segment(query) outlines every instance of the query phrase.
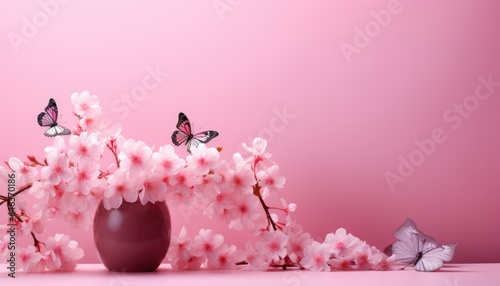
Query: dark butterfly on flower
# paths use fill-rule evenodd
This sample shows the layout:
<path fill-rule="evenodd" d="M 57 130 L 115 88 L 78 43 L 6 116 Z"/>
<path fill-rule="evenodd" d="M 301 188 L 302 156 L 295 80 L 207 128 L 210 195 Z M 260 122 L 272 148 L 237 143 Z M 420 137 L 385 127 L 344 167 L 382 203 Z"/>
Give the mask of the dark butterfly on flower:
<path fill-rule="evenodd" d="M 219 135 L 218 131 L 209 130 L 200 132 L 193 134 L 192 132 L 192 128 L 191 124 L 189 120 L 185 114 L 181 112 L 179 115 L 178 122 L 176 126 L 178 130 L 174 131 L 171 137 L 173 142 L 177 146 L 183 144 L 188 145 L 187 150 L 190 154 L 193 146 L 197 147 L 201 143 L 207 143 L 211 140 Z"/>
<path fill-rule="evenodd" d="M 395 256 L 396 261 L 406 264 L 403 268 L 403 270 L 406 266 L 413 265 L 415 270 L 420 271 L 435 271 L 439 269 L 443 266 L 443 262 L 448 262 L 453 258 L 457 243 L 441 245 L 431 237 L 418 230 L 415 224 L 411 219 L 407 219 L 403 225 L 396 230 L 395 235 L 398 240 L 392 246 L 392 252 Z"/>
<path fill-rule="evenodd" d="M 46 126 L 50 126 L 44 133 L 45 136 L 52 137 L 59 135 L 70 135 L 71 131 L 67 128 L 58 124 L 57 122 L 58 118 L 58 110 L 57 105 L 54 99 L 50 98 L 48 105 L 44 108 L 45 112 L 40 113 L 37 118 L 38 124 L 43 127 Z"/>

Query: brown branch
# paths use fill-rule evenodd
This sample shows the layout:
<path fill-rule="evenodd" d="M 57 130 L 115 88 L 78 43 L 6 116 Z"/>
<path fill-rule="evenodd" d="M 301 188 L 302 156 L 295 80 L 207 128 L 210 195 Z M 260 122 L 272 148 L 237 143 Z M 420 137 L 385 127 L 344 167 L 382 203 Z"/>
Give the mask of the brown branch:
<path fill-rule="evenodd" d="M 14 197 L 32 187 L 32 183 L 30 183 L 19 190 L 11 194 L 13 195 L 10 195 L 10 194 L 6 197 L 2 198 L 2 202 L 0 202 L 0 205 L 4 204 L 6 202 L 11 198 Z"/>

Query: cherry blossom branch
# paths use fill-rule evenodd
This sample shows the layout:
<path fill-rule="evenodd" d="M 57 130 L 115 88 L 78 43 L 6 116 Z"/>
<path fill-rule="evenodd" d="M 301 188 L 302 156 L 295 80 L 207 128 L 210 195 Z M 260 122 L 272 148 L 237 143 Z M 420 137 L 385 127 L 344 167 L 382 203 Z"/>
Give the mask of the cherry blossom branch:
<path fill-rule="evenodd" d="M 39 241 L 36 237 L 35 233 L 32 231 L 30 231 L 31 237 L 32 237 L 34 242 L 34 245 L 39 253 L 40 251 L 41 253 L 40 244 L 43 244 L 43 242 Z M 20 214 L 19 214 L 14 211 L 14 215 L 16 219 L 20 222 L 24 222 Z M 29 216 L 28 217 L 29 219 Z"/>
<path fill-rule="evenodd" d="M 40 244 L 44 245 L 44 243 L 40 241 L 36 238 L 36 236 L 32 230 L 31 232 L 30 232 L 34 242 L 34 245 L 36 248 L 38 250 L 36 251 L 41 253 Z"/>
<path fill-rule="evenodd" d="M 269 209 L 271 209 L 264 201 L 260 192 L 261 188 L 259 185 L 256 172 L 256 168 L 258 161 L 259 160 L 255 160 L 252 170 L 254 174 L 254 177 L 257 182 L 253 187 L 253 191 L 254 195 L 258 197 L 261 204 L 266 214 L 267 220 L 268 220 L 268 224 L 267 229 L 269 229 L 270 224 L 275 231 L 279 228 L 274 221 L 271 216 Z"/>
<path fill-rule="evenodd" d="M 116 147 L 116 142 L 114 138 L 113 140 L 111 140 L 109 144 L 106 144 L 107 148 L 111 151 L 115 159 L 115 161 L 118 169 L 120 166 L 120 161 L 119 161 L 117 152 Z"/>
<path fill-rule="evenodd" d="M 28 160 L 31 162 L 31 166 L 33 167 L 38 166 L 47 166 L 46 161 L 45 164 L 38 162 L 38 161 L 35 156 L 31 155 L 27 155 Z"/>
<path fill-rule="evenodd" d="M 257 184 L 253 186 L 254 194 L 254 195 L 258 197 L 261 204 L 266 214 L 267 219 L 268 221 L 268 225 L 267 227 L 268 229 L 270 224 L 274 230 L 276 231 L 278 228 L 276 224 L 273 220 L 269 211 L 270 208 L 267 206 L 262 197 L 260 193 L 260 187 L 257 182 Z"/>
<path fill-rule="evenodd" d="M 0 204 L 1 205 L 8 201 L 10 199 L 8 198 L 14 197 L 32 187 L 32 183 L 30 183 L 19 190 L 13 193 L 12 194 L 12 195 L 8 197 L 2 196 L 0 198 L 2 201 Z"/>

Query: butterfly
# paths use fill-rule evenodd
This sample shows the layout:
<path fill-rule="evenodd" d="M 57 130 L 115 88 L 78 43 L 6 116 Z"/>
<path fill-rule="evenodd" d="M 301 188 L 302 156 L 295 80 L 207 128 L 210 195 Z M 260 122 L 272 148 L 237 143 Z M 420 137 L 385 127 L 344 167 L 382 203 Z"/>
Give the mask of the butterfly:
<path fill-rule="evenodd" d="M 219 135 L 218 131 L 209 130 L 200 132 L 193 134 L 191 124 L 189 120 L 185 114 L 181 112 L 178 117 L 178 122 L 176 126 L 178 130 L 174 131 L 171 137 L 174 144 L 177 146 L 184 144 L 188 146 L 187 150 L 190 154 L 193 146 L 197 147 L 201 143 L 207 143 L 211 140 Z"/>
<path fill-rule="evenodd" d="M 395 254 L 395 261 L 406 264 L 403 269 L 409 265 L 413 265 L 415 270 L 420 271 L 435 271 L 439 269 L 443 266 L 443 262 L 449 262 L 453 257 L 457 245 L 456 243 L 441 245 L 431 237 L 418 230 L 415 224 L 411 219 L 407 219 L 403 225 L 396 230 L 395 235 L 398 240 L 392 246 L 392 254 Z"/>
<path fill-rule="evenodd" d="M 59 135 L 68 135 L 72 132 L 67 128 L 58 124 L 57 122 L 58 116 L 58 110 L 57 105 L 54 99 L 50 98 L 48 105 L 44 108 L 45 112 L 40 113 L 37 118 L 38 124 L 43 127 L 44 126 L 50 126 L 44 133 L 45 136 L 52 137 Z"/>

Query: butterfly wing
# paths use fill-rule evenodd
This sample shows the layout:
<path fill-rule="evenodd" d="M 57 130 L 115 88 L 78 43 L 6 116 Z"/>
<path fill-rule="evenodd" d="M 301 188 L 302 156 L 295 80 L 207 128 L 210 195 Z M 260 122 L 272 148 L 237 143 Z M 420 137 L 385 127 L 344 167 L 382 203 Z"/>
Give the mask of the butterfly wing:
<path fill-rule="evenodd" d="M 60 135 L 70 135 L 71 133 L 71 131 L 67 128 L 63 126 L 59 125 L 56 125 L 51 127 L 44 132 L 44 135 L 48 137 L 52 137 Z"/>
<path fill-rule="evenodd" d="M 179 130 L 175 130 L 171 137 L 173 143 L 177 146 L 178 146 L 187 142 L 189 138 L 189 135 Z"/>
<path fill-rule="evenodd" d="M 181 112 L 180 114 L 179 112 L 178 122 L 176 126 L 178 130 L 174 131 L 171 137 L 173 143 L 177 146 L 188 142 L 192 136 L 191 129 L 191 125 L 189 120 L 185 114 Z"/>
<path fill-rule="evenodd" d="M 419 232 L 415 224 L 412 219 L 408 218 L 403 225 L 402 225 L 396 230 L 395 235 L 397 239 L 402 241 L 407 240 L 413 237 L 412 235 L 416 234 L 420 233 Z"/>
<path fill-rule="evenodd" d="M 411 219 L 407 219 L 403 225 L 402 225 L 396 230 L 395 235 L 398 241 L 393 244 L 392 248 L 392 252 L 395 256 L 395 260 L 402 263 L 407 264 L 412 264 L 415 260 L 420 250 L 420 243 L 419 232 L 416 227 L 415 223 Z"/>
<path fill-rule="evenodd" d="M 50 98 L 48 104 L 45 108 L 45 112 L 42 112 L 38 115 L 37 120 L 39 125 L 42 126 L 52 126 L 57 123 L 58 113 L 57 105 L 54 99 Z"/>
<path fill-rule="evenodd" d="M 444 245 L 440 245 L 436 247 L 430 249 L 424 253 L 422 257 L 415 265 L 415 270 L 428 272 L 431 271 L 435 271 L 439 269 L 443 266 L 443 262 L 448 262 L 453 258 L 454 254 L 457 244 L 448 244 Z M 425 249 L 429 247 L 424 246 Z"/>
<path fill-rule="evenodd" d="M 208 143 L 211 140 L 219 135 L 218 131 L 208 130 L 206 131 L 200 132 L 193 135 L 191 139 L 188 142 L 188 152 L 192 153 L 191 152 L 191 147 L 196 147 L 201 143 L 206 144 L 204 143 Z"/>
<path fill-rule="evenodd" d="M 39 114 L 37 118 L 37 121 L 40 126 L 51 126 L 55 123 L 50 117 L 47 113 L 43 112 L 39 113 Z"/>
<path fill-rule="evenodd" d="M 419 252 L 419 243 L 420 245 L 418 234 L 411 234 L 407 239 L 396 241 L 392 246 L 392 254 L 395 255 L 395 260 L 406 265 L 413 264 L 415 261 Z"/>
<path fill-rule="evenodd" d="M 208 130 L 206 131 L 200 132 L 193 135 L 193 140 L 199 141 L 199 143 L 207 143 L 211 140 L 219 135 L 218 131 Z"/>
<path fill-rule="evenodd" d="M 176 128 L 187 135 L 192 135 L 191 124 L 189 120 L 185 114 L 181 112 L 180 114 L 179 112 L 178 122 L 176 126 Z"/>

